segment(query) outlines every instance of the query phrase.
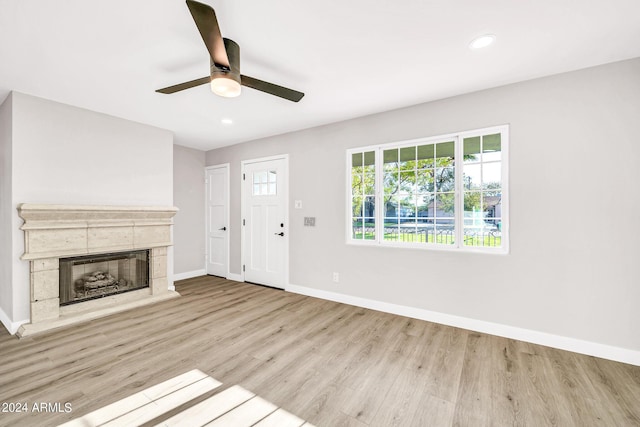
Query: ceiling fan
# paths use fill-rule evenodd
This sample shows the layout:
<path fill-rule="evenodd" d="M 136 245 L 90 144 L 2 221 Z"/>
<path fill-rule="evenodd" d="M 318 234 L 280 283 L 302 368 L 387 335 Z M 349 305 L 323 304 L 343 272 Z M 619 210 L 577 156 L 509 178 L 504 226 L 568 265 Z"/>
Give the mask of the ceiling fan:
<path fill-rule="evenodd" d="M 248 87 L 295 102 L 300 101 L 304 93 L 244 75 L 240 74 L 240 64 L 239 45 L 232 40 L 222 37 L 216 17 L 214 9 L 208 5 L 191 0 L 185 0 L 210 55 L 210 76 L 205 77 L 156 90 L 158 93 L 170 94 L 190 88 L 209 83 L 213 92 L 224 97 L 234 97 L 239 95 L 241 91 L 241 85 Z"/>

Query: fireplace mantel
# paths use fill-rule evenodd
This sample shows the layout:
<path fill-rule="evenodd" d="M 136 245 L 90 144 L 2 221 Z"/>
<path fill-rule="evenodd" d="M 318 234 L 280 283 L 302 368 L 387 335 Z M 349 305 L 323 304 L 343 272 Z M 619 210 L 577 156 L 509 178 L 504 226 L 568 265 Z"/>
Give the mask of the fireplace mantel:
<path fill-rule="evenodd" d="M 19 216 L 25 221 L 21 228 L 25 233 L 25 252 L 21 259 L 30 260 L 56 257 L 85 255 L 112 251 L 153 248 L 171 246 L 170 226 L 174 223 L 172 219 L 178 209 L 174 207 L 140 207 L 25 204 L 18 205 Z"/>
<path fill-rule="evenodd" d="M 90 319 L 137 306 L 173 297 L 179 294 L 168 289 L 167 248 L 172 245 L 171 232 L 173 217 L 179 209 L 172 207 L 59 205 L 24 203 L 18 206 L 18 214 L 24 221 L 22 228 L 25 238 L 25 252 L 20 259 L 30 261 L 31 313 L 30 323 L 23 325 L 17 333 L 22 336 Z M 59 303 L 59 258 L 134 250 L 147 248 L 150 253 L 150 279 L 149 288 L 124 294 L 116 295 L 63 307 Z"/>

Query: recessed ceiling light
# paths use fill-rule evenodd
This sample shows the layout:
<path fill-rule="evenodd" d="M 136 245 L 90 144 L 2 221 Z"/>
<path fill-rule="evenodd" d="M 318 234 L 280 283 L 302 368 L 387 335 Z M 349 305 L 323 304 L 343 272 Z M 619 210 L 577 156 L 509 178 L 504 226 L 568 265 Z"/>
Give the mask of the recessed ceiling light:
<path fill-rule="evenodd" d="M 229 125 L 233 124 L 233 120 L 229 118 L 224 118 L 220 120 L 223 125 Z"/>
<path fill-rule="evenodd" d="M 486 47 L 490 45 L 494 42 L 496 38 L 495 35 L 491 34 L 487 34 L 478 37 L 471 41 L 470 45 L 469 43 L 469 48 L 474 49 L 480 49 Z"/>

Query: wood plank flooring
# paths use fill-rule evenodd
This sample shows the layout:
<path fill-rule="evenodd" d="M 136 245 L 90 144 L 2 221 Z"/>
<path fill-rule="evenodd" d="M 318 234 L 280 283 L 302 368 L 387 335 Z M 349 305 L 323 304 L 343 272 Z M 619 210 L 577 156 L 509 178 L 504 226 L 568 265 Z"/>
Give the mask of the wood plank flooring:
<path fill-rule="evenodd" d="M 640 367 L 595 358 L 512 340 L 213 277 L 203 277 L 177 282 L 176 287 L 182 297 L 20 340 L 0 331 L 0 426 L 54 426 L 82 416 L 196 368 L 224 385 L 167 412 L 144 425 L 156 425 L 237 384 L 297 417 L 320 426 L 640 426 Z M 27 413 L 7 413 L 8 404 L 27 403 Z M 35 413 L 32 406 L 41 403 L 61 403 Z M 73 410 L 64 412 L 66 402 Z"/>

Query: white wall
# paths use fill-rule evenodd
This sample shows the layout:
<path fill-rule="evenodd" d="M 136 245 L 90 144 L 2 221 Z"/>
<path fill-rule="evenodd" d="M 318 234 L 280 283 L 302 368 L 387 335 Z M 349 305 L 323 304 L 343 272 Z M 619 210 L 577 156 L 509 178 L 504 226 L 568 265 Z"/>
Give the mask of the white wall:
<path fill-rule="evenodd" d="M 240 195 L 240 160 L 284 153 L 290 154 L 290 201 L 303 200 L 303 210 L 290 209 L 290 283 L 319 292 L 345 295 L 531 331 L 635 352 L 640 356 L 640 309 L 640 285 L 636 265 L 639 258 L 640 230 L 637 225 L 640 202 L 638 195 L 640 147 L 640 58 L 589 69 L 529 81 L 207 152 L 206 165 L 231 162 L 231 195 Z M 511 242 L 508 256 L 355 246 L 346 244 L 345 193 L 345 149 L 486 127 L 510 124 L 510 194 Z M 240 199 L 232 196 L 231 217 L 231 273 L 240 274 Z M 303 227 L 303 216 L 317 216 L 316 228 Z M 341 273 L 339 286 L 331 282 L 333 271 Z"/>
<path fill-rule="evenodd" d="M 12 257 L 12 238 L 11 221 L 12 209 L 11 186 L 11 150 L 12 128 L 12 94 L 9 94 L 0 107 L 0 322 L 8 324 L 13 316 L 13 295 L 11 271 Z"/>
<path fill-rule="evenodd" d="M 174 270 L 176 277 L 182 279 L 204 274 L 205 262 L 205 189 L 204 176 L 205 152 L 198 150 L 174 144 L 174 205 L 180 209 L 174 219 Z"/>
<path fill-rule="evenodd" d="M 29 263 L 19 259 L 24 251 L 24 237 L 19 228 L 22 223 L 16 211 L 18 203 L 37 203 L 102 205 L 173 206 L 173 135 L 169 131 L 74 107 L 14 92 L 13 97 L 12 223 L 13 245 L 12 251 L 13 305 L 13 323 L 29 320 Z M 169 278 L 172 278 L 173 260 L 171 251 L 169 257 Z"/>

